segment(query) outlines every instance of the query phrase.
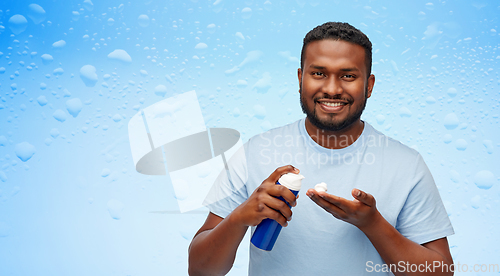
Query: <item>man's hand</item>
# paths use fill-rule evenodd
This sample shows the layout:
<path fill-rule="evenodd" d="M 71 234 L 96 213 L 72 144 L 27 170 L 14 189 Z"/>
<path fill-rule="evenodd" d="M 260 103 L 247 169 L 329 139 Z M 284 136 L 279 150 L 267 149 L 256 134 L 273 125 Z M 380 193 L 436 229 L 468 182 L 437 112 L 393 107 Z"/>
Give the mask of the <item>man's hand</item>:
<path fill-rule="evenodd" d="M 331 214 L 336 218 L 352 224 L 356 226 L 361 230 L 364 228 L 368 228 L 376 222 L 380 215 L 376 207 L 376 202 L 374 196 L 357 189 L 352 189 L 352 195 L 355 200 L 347 200 L 347 199 L 323 192 L 318 192 L 313 189 L 309 189 L 306 194 L 317 204 Z"/>
<path fill-rule="evenodd" d="M 236 222 L 246 226 L 256 226 L 264 219 L 269 218 L 274 220 L 284 227 L 288 226 L 286 222 L 291 220 L 292 213 L 290 208 L 286 203 L 276 197 L 282 197 L 292 206 L 296 206 L 296 197 L 289 189 L 281 185 L 276 185 L 276 183 L 281 176 L 287 173 L 293 173 L 298 174 L 299 170 L 290 165 L 286 165 L 277 169 L 265 180 L 262 183 L 247 200 L 234 210 L 231 215 Z"/>

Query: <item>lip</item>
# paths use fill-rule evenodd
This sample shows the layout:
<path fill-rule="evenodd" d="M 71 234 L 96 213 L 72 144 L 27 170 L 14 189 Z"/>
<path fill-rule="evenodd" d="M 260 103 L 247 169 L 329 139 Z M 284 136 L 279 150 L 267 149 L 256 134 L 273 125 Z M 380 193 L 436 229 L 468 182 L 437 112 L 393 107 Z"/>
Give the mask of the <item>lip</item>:
<path fill-rule="evenodd" d="M 344 108 L 348 106 L 349 103 L 342 101 L 321 100 L 316 102 L 322 111 L 326 113 L 340 113 Z M 330 106 L 322 103 L 341 103 L 344 105 L 336 106 Z"/>

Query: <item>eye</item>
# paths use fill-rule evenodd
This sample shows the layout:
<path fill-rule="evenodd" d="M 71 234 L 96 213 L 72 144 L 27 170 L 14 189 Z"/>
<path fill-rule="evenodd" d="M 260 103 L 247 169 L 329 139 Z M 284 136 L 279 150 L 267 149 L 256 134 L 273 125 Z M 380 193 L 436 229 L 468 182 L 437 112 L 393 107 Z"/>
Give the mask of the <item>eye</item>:
<path fill-rule="evenodd" d="M 343 75 L 342 78 L 348 80 L 353 80 L 357 77 L 355 75 L 349 74 L 345 74 L 347 75 Z"/>
<path fill-rule="evenodd" d="M 323 76 L 325 75 L 321 72 L 319 72 L 315 71 L 317 72 L 312 72 L 311 75 L 316 76 Z"/>

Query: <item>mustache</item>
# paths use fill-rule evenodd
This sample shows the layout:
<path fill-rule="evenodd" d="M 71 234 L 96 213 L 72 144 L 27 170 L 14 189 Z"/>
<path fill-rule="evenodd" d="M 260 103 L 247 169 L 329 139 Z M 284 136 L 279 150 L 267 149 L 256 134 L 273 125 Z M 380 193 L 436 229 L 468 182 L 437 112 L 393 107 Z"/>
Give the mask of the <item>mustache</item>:
<path fill-rule="evenodd" d="M 340 100 L 348 102 L 350 105 L 353 101 L 353 100 L 349 98 L 345 98 L 340 95 L 327 95 L 327 94 L 322 96 L 316 97 L 313 100 L 316 102 L 324 99 L 333 100 Z"/>

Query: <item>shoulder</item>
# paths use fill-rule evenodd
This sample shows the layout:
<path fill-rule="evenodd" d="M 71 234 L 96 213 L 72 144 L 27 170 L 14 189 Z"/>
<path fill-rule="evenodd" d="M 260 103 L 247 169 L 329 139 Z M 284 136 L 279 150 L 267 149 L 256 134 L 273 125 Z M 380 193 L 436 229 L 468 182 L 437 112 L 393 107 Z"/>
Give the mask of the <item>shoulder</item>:
<path fill-rule="evenodd" d="M 273 145 L 277 143 L 281 144 L 284 140 L 291 139 L 296 139 L 296 137 L 300 137 L 300 125 L 304 119 L 300 119 L 292 123 L 279 127 L 271 129 L 262 133 L 256 135 L 249 139 L 246 144 L 247 148 L 251 148 L 268 147 Z"/>
<path fill-rule="evenodd" d="M 418 162 L 423 161 L 422 157 L 418 151 L 410 147 L 395 139 L 388 136 L 377 130 L 372 126 L 365 122 L 366 134 L 363 142 L 366 143 L 367 147 L 372 149 L 378 152 L 391 160 L 395 162 L 403 163 L 410 162 Z"/>

